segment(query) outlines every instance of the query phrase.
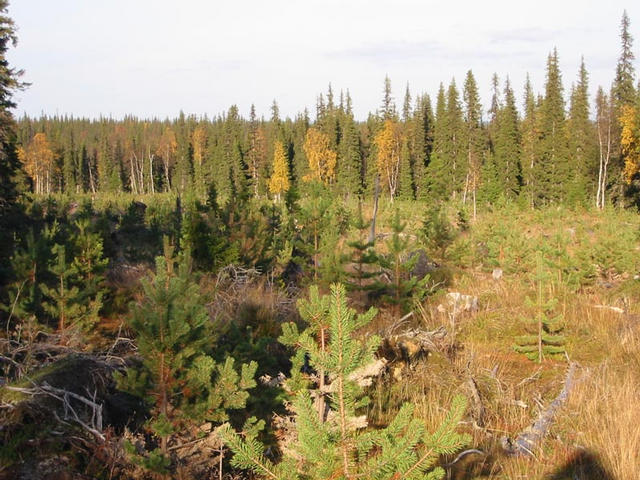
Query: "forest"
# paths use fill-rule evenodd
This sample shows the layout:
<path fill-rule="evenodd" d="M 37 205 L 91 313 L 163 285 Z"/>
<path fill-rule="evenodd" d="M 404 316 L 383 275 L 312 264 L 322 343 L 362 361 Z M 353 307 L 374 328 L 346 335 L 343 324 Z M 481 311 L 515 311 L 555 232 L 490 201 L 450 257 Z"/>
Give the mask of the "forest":
<path fill-rule="evenodd" d="M 213 118 L 180 113 L 178 118 L 14 116 L 16 93 L 30 87 L 7 59 L 9 48 L 20 48 L 6 0 L 0 0 L 0 479 L 239 479 L 325 480 L 476 479 L 623 480 L 637 478 L 640 460 L 640 229 L 640 85 L 637 81 L 631 21 L 622 14 L 618 62 L 610 88 L 599 86 L 593 99 L 585 59 L 565 92 L 558 49 L 547 53 L 544 91 L 535 93 L 528 77 L 520 96 L 508 78 L 491 77 L 491 104 L 483 105 L 474 73 L 441 84 L 434 97 L 404 87 L 397 103 L 390 77 L 383 79 L 380 106 L 363 121 L 354 118 L 352 92 L 328 89 L 317 96 L 316 109 L 283 119 L 274 99 L 269 118 L 240 115 L 237 104 Z"/>

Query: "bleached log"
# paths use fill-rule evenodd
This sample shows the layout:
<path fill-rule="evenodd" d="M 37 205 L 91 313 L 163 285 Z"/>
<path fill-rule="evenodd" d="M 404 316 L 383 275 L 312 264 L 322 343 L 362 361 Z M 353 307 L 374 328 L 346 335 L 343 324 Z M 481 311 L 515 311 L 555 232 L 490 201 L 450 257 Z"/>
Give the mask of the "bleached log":
<path fill-rule="evenodd" d="M 534 456 L 534 452 L 537 448 L 552 426 L 558 411 L 566 402 L 574 383 L 574 378 L 576 367 L 575 363 L 571 363 L 567 372 L 562 390 L 543 412 L 542 411 L 537 419 L 533 424 L 518 435 L 514 440 L 504 437 L 502 440 L 502 447 L 508 455 L 519 456 L 523 456 L 527 455 Z"/>

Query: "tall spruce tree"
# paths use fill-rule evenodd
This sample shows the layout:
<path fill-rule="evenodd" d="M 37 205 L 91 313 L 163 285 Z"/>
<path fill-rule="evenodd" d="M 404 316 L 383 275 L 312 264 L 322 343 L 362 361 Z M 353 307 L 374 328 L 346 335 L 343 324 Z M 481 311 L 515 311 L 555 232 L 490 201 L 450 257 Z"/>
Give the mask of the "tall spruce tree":
<path fill-rule="evenodd" d="M 396 119 L 396 108 L 392 94 L 391 83 L 389 76 L 385 76 L 384 82 L 383 97 L 383 102 L 381 106 L 381 116 L 383 120 L 392 120 Z"/>
<path fill-rule="evenodd" d="M 568 142 L 565 118 L 565 104 L 557 51 L 555 50 L 548 56 L 545 94 L 540 115 L 540 136 L 537 147 L 536 161 L 532 173 L 536 180 L 533 190 L 533 199 L 534 205 L 543 205 L 555 202 L 560 202 L 566 199 L 567 186 L 570 175 Z"/>
<path fill-rule="evenodd" d="M 537 187 L 537 181 L 534 167 L 537 161 L 536 156 L 536 150 L 539 134 L 538 119 L 539 113 L 529 75 L 527 74 L 524 90 L 524 117 L 521 125 L 522 137 L 521 145 L 522 153 L 523 188 L 528 198 L 528 202 L 532 207 L 534 204 L 534 193 Z"/>
<path fill-rule="evenodd" d="M 519 194 L 522 174 L 521 159 L 521 149 L 520 145 L 521 139 L 515 96 L 507 77 L 504 89 L 504 104 L 497 113 L 497 123 L 494 144 L 494 153 L 496 172 L 501 180 L 503 196 L 513 199 Z"/>
<path fill-rule="evenodd" d="M 362 163 L 360 134 L 358 130 L 357 125 L 351 113 L 344 113 L 342 123 L 343 138 L 339 150 L 337 183 L 339 191 L 344 195 L 360 195 L 362 188 Z"/>
<path fill-rule="evenodd" d="M 595 132 L 590 117 L 588 85 L 588 75 L 585 64 L 582 58 L 578 76 L 578 81 L 571 92 L 568 125 L 571 175 L 568 195 L 568 200 L 572 203 L 586 203 L 590 180 L 596 170 L 596 158 L 594 138 Z"/>
<path fill-rule="evenodd" d="M 630 32 L 630 20 L 625 9 L 622 18 L 620 28 L 621 51 L 616 68 L 616 73 L 612 92 L 616 108 L 618 112 L 623 105 L 633 105 L 635 101 L 635 90 L 634 86 L 635 76 L 635 70 L 633 62 L 635 58 L 633 51 L 633 38 Z"/>
<path fill-rule="evenodd" d="M 441 83 L 439 87 L 436 104 L 436 113 L 433 140 L 433 149 L 431 158 L 426 171 L 426 190 L 429 197 L 438 200 L 444 200 L 448 198 L 450 193 L 451 166 L 446 148 L 448 140 L 447 106 L 444 85 Z"/>
<path fill-rule="evenodd" d="M 463 191 L 463 203 L 470 199 L 473 205 L 474 219 L 476 215 L 476 197 L 478 186 L 480 179 L 480 172 L 486 147 L 485 137 L 482 125 L 482 108 L 480 101 L 477 85 L 471 69 L 466 74 L 463 92 L 464 106 L 465 110 L 464 115 L 464 145 L 466 161 L 466 173 Z"/>
<path fill-rule="evenodd" d="M 8 0 L 0 0 L 0 287 L 4 285 L 10 277 L 9 266 L 9 257 L 14 249 L 16 232 L 23 227 L 21 210 L 18 204 L 18 190 L 16 184 L 16 176 L 20 168 L 16 147 L 16 133 L 15 124 L 11 109 L 15 107 L 13 96 L 15 91 L 22 88 L 26 85 L 20 82 L 21 70 L 17 70 L 9 65 L 7 54 L 10 47 L 17 44 L 16 30 L 12 19 L 7 16 Z"/>

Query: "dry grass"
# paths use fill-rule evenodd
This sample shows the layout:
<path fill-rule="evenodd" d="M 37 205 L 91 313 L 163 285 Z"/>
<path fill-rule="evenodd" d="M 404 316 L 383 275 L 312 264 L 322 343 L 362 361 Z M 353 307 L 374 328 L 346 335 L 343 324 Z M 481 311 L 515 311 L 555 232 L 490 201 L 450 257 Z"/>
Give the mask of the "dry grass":
<path fill-rule="evenodd" d="M 522 479 L 628 480 L 639 478 L 640 463 L 640 322 L 634 313 L 638 299 L 625 298 L 625 314 L 597 305 L 617 306 L 621 303 L 597 287 L 575 293 L 558 286 L 548 292 L 559 299 L 558 309 L 564 316 L 569 358 L 579 364 L 580 378 L 551 431 L 533 458 L 506 458 L 497 445 L 501 437 L 514 437 L 536 419 L 539 413 L 560 391 L 566 370 L 566 359 L 548 360 L 539 365 L 514 352 L 512 348 L 514 336 L 522 334 L 522 319 L 532 315 L 524 305 L 524 296 L 533 294 L 531 282 L 521 276 L 508 276 L 497 282 L 485 273 L 467 271 L 457 276 L 456 284 L 450 289 L 477 296 L 480 304 L 479 312 L 459 316 L 454 322 L 435 308 L 441 300 L 436 297 L 426 305 L 419 319 L 425 329 L 432 330 L 442 325 L 448 328 L 459 347 L 452 353 L 434 353 L 411 369 L 405 368 L 401 382 L 382 382 L 371 394 L 373 402 L 370 413 L 377 424 L 387 422 L 403 402 L 408 401 L 416 405 L 418 414 L 432 430 L 441 423 L 453 396 L 460 392 L 472 398 L 468 380 L 471 376 L 476 382 L 485 412 L 482 425 L 477 425 L 471 400 L 467 420 L 460 428 L 472 434 L 472 446 L 490 453 L 488 459 L 475 458 L 476 466 L 451 473 L 451 478 Z M 390 320 L 381 315 L 380 323 Z"/>

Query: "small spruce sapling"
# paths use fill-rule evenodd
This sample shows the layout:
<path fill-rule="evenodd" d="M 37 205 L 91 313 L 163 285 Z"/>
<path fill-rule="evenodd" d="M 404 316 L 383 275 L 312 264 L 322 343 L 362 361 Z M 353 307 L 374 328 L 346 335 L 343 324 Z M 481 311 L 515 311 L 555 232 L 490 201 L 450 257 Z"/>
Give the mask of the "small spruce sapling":
<path fill-rule="evenodd" d="M 368 238 L 371 221 L 365 221 L 362 212 L 362 204 L 358 203 L 358 213 L 353 223 L 353 227 L 357 233 L 357 237 L 353 240 L 346 243 L 351 250 L 350 254 L 347 254 L 344 259 L 345 264 L 350 264 L 352 268 L 346 273 L 349 278 L 346 284 L 347 289 L 358 293 L 362 302 L 364 294 L 367 289 L 366 284 L 371 285 L 371 279 L 379 273 L 377 268 L 378 258 L 373 247 L 373 242 L 368 241 Z"/>
<path fill-rule="evenodd" d="M 456 233 L 448 219 L 445 210 L 441 204 L 436 204 L 427 208 L 427 210 L 420 233 L 423 242 L 430 253 L 436 255 L 439 260 L 445 260 L 447 250 L 454 241 L 456 237 Z M 461 226 L 466 227 L 467 225 L 466 217 L 462 211 L 459 212 L 459 221 Z"/>
<path fill-rule="evenodd" d="M 376 480 L 402 478 L 410 480 L 443 478 L 445 471 L 436 465 L 439 455 L 454 453 L 469 441 L 468 436 L 456 433 L 456 428 L 467 405 L 463 397 L 456 397 L 442 425 L 433 434 L 427 431 L 423 422 L 414 416 L 414 406 L 406 403 L 387 427 L 379 429 L 369 428 L 356 421 L 359 410 L 368 403 L 363 386 L 354 380 L 354 373 L 371 363 L 380 340 L 376 335 L 365 339 L 357 338 L 356 332 L 370 322 L 376 313 L 374 309 L 360 315 L 347 306 L 345 288 L 340 284 L 331 286 L 331 296 L 321 296 L 312 288 L 310 301 L 300 303 L 300 311 L 312 324 L 300 333 L 294 323 L 284 326 L 281 341 L 297 348 L 292 374 L 300 379 L 300 363 L 305 356 L 319 379 L 326 377 L 328 383 L 324 385 L 327 402 L 326 414 L 319 414 L 311 396 L 315 393 L 298 381 L 296 386 L 289 385 L 296 394 L 291 404 L 295 417 L 293 438 L 284 451 L 282 461 L 276 464 L 264 456 L 264 446 L 258 441 L 254 432 L 236 433 L 228 423 L 221 426 L 217 431 L 233 452 L 232 464 L 237 467 L 250 470 L 260 478 L 289 480 L 364 479 Z M 322 334 L 323 330 L 327 335 L 322 346 Z"/>
<path fill-rule="evenodd" d="M 544 270 L 542 255 L 538 252 L 536 273 L 534 277 L 537 289 L 537 297 L 534 301 L 529 295 L 525 300 L 526 306 L 535 310 L 537 315 L 532 319 L 522 319 L 532 326 L 532 333 L 517 338 L 514 350 L 525 355 L 529 359 L 541 363 L 545 356 L 565 355 L 565 338 L 559 333 L 563 330 L 562 315 L 552 317 L 551 313 L 555 308 L 558 302 L 557 298 L 551 298 L 545 301 L 543 293 L 543 285 L 552 280 L 549 272 Z"/>
<path fill-rule="evenodd" d="M 387 301 L 395 305 L 398 313 L 402 310 L 406 310 L 413 300 L 421 300 L 427 293 L 429 279 L 429 274 L 421 279 L 411 275 L 419 256 L 408 254 L 411 244 L 410 238 L 404 234 L 407 222 L 402 222 L 398 208 L 396 209 L 392 225 L 392 235 L 386 242 L 388 255 L 379 257 L 379 264 L 389 271 L 391 276 L 391 283 L 387 288 L 391 290 L 390 294 L 385 297 Z"/>
<path fill-rule="evenodd" d="M 228 357 L 223 363 L 216 363 L 211 355 L 216 340 L 205 304 L 199 293 L 198 285 L 191 280 L 191 264 L 188 250 L 183 250 L 179 263 L 174 259 L 172 247 L 165 240 L 165 256 L 156 258 L 156 273 L 142 280 L 143 298 L 133 305 L 129 326 L 135 334 L 142 363 L 138 368 L 128 368 L 125 373 L 115 375 L 119 388 L 145 399 L 150 406 L 152 415 L 146 426 L 152 438 L 156 439 L 158 447 L 141 456 L 134 453 L 134 449 L 129 446 L 133 461 L 150 470 L 161 473 L 167 471 L 171 465 L 170 448 L 181 444 L 181 439 L 198 434 L 193 429 L 204 422 L 222 422 L 228 420 L 227 410 L 244 408 L 248 395 L 247 390 L 255 386 L 254 376 L 257 366 L 254 362 L 242 365 L 239 374 L 232 358 Z"/>

